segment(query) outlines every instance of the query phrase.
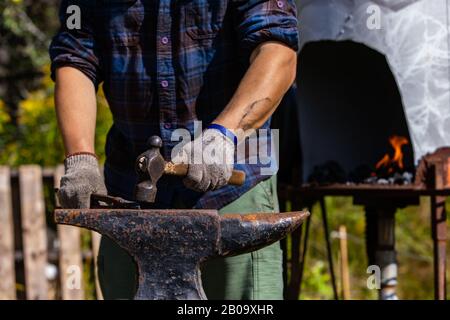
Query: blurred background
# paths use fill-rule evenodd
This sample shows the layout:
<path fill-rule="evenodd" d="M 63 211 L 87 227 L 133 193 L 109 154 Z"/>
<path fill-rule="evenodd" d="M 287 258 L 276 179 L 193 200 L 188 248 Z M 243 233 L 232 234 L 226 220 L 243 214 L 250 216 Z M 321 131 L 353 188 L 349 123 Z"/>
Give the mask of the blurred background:
<path fill-rule="evenodd" d="M 23 0 L 0 0 L 0 138 L 0 163 L 14 166 L 29 163 L 33 163 L 45 166 L 51 166 L 61 162 L 64 157 L 63 149 L 57 127 L 54 110 L 53 97 L 53 84 L 49 76 L 49 64 L 48 47 L 51 39 L 57 31 L 59 26 L 58 13 L 60 0 L 41 0 L 37 1 Z M 103 148 L 105 135 L 111 123 L 111 118 L 100 92 L 97 144 L 97 153 L 103 157 Z"/>
<path fill-rule="evenodd" d="M 53 97 L 54 84 L 49 77 L 48 44 L 60 25 L 57 16 L 59 0 L 0 0 L 0 166 L 6 166 L 12 169 L 12 189 L 17 188 L 17 168 L 22 165 L 34 164 L 44 168 L 54 168 L 63 162 L 64 152 L 55 116 Z M 433 299 L 432 245 L 430 234 L 429 201 L 424 197 L 418 205 L 397 211 L 396 233 L 399 267 L 399 278 L 398 295 L 403 299 Z M 365 229 L 364 208 L 353 205 L 351 199 L 343 197 L 327 197 L 325 201 L 328 209 L 333 260 L 339 261 L 339 240 L 336 236 L 340 225 L 346 226 L 348 234 L 348 252 L 352 299 L 377 299 L 377 291 L 367 289 L 367 259 L 365 249 Z M 334 299 L 327 264 L 326 248 L 321 220 L 312 219 L 309 244 L 300 299 Z M 49 254 L 46 275 L 49 286 L 48 298 L 61 298 L 58 269 L 59 260 L 56 227 L 52 221 L 52 211 L 55 205 L 52 182 L 44 182 L 43 193 L 45 200 L 46 231 L 49 239 L 48 249 L 56 254 Z M 92 245 L 90 232 L 81 231 L 81 248 L 83 260 L 83 283 L 84 299 L 96 299 L 93 256 L 89 252 Z M 15 216 L 14 221 L 15 290 L 18 298 L 26 298 L 25 271 L 21 235 L 20 218 Z M 113 122 L 100 88 L 98 96 L 98 110 L 96 144 L 96 151 L 103 162 L 106 133 Z M 301 150 L 281 155 L 282 159 L 282 175 L 289 176 L 289 180 L 300 179 Z M 297 106 L 295 93 L 275 115 L 279 122 Z M 16 215 L 20 215 L 20 203 L 12 202 L 12 210 Z M 13 200 L 21 190 L 12 190 Z M 342 282 L 336 265 L 338 285 Z M 0 239 L 5 226 L 0 224 Z M 296 123 L 291 123 L 290 129 L 296 129 Z M 6 204 L 0 203 L 1 210 Z M 284 205 L 289 209 L 290 203 Z M 299 77 L 302 71 L 300 66 Z"/>

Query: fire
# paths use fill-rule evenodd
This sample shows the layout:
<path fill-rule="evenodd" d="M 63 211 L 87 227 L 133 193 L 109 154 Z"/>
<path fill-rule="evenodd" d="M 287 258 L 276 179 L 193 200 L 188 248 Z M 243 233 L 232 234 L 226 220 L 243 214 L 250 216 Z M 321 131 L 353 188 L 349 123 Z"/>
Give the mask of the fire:
<path fill-rule="evenodd" d="M 403 170 L 404 168 L 402 146 L 409 144 L 408 138 L 401 136 L 396 136 L 394 135 L 389 138 L 389 142 L 394 150 L 394 154 L 392 158 L 389 154 L 385 154 L 381 160 L 377 163 L 375 167 L 377 171 L 381 169 L 386 169 L 388 174 L 393 174 L 396 169 Z"/>

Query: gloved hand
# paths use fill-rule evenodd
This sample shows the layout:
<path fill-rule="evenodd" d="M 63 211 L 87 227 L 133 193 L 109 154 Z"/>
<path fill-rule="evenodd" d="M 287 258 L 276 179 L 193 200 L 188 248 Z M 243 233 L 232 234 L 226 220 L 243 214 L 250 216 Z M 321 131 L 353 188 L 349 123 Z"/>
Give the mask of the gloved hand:
<path fill-rule="evenodd" d="M 99 169 L 98 162 L 95 156 L 87 154 L 81 154 L 67 157 L 64 163 L 65 167 L 65 173 L 60 182 L 60 188 L 57 195 L 61 206 L 64 208 L 80 208 L 82 209 L 89 208 L 90 204 L 90 197 L 92 193 L 107 195 L 107 191 L 101 174 Z"/>
<path fill-rule="evenodd" d="M 203 132 L 201 136 L 183 146 L 180 152 L 171 159 L 175 163 L 184 163 L 189 165 L 187 176 L 183 180 L 185 186 L 199 192 L 205 192 L 211 190 L 215 190 L 227 184 L 232 174 L 234 163 L 234 152 L 235 148 L 234 143 L 230 138 L 224 135 L 219 131 L 215 129 L 208 129 Z M 198 150 L 196 156 L 194 149 Z"/>

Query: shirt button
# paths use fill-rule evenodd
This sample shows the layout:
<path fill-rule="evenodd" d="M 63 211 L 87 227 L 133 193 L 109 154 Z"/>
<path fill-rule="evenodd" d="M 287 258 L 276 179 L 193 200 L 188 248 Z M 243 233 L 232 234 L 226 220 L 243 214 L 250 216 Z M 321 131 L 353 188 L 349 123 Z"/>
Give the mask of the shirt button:
<path fill-rule="evenodd" d="M 172 127 L 170 123 L 165 123 L 164 126 L 165 129 L 170 129 Z"/>
<path fill-rule="evenodd" d="M 283 1 L 279 0 L 277 1 L 277 5 L 279 8 L 283 8 L 284 6 L 284 5 Z"/>
<path fill-rule="evenodd" d="M 161 80 L 161 85 L 163 88 L 167 88 L 169 84 L 168 85 L 168 81 L 164 80 L 162 82 Z"/>
<path fill-rule="evenodd" d="M 161 42 L 164 44 L 168 44 L 169 40 L 168 37 L 162 37 Z"/>

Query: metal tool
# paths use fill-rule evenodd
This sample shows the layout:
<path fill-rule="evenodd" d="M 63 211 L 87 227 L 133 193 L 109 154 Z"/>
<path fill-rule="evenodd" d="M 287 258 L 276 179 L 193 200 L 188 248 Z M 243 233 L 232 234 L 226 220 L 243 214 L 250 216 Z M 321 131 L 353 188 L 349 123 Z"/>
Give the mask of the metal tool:
<path fill-rule="evenodd" d="M 309 216 L 308 212 L 296 212 L 277 214 L 250 214 L 246 215 L 234 214 L 219 216 L 217 210 L 146 210 L 124 209 L 56 209 L 55 214 L 56 223 L 78 226 L 94 230 L 115 241 L 132 256 L 138 268 L 138 286 L 135 299 L 178 300 L 193 300 L 206 298 L 201 282 L 200 264 L 204 262 L 219 257 L 226 257 L 254 251 L 278 241 L 297 228 Z"/>
<path fill-rule="evenodd" d="M 96 194 L 92 194 L 90 198 L 90 209 L 105 209 L 109 208 L 122 209 L 141 209 L 141 205 L 137 202 L 131 201 L 126 200 L 119 197 L 115 197 L 106 195 Z"/>
<path fill-rule="evenodd" d="M 135 197 L 137 201 L 154 203 L 157 192 L 157 183 L 163 174 L 178 176 L 186 176 L 188 169 L 188 164 L 175 164 L 171 162 L 166 162 L 160 153 L 160 149 L 162 146 L 162 141 L 160 137 L 156 136 L 151 136 L 148 141 L 149 150 L 146 151 L 139 156 L 136 161 L 136 171 L 139 177 L 139 181 L 135 188 Z M 245 181 L 245 172 L 234 169 L 232 175 L 227 184 L 236 185 L 242 185 Z"/>

